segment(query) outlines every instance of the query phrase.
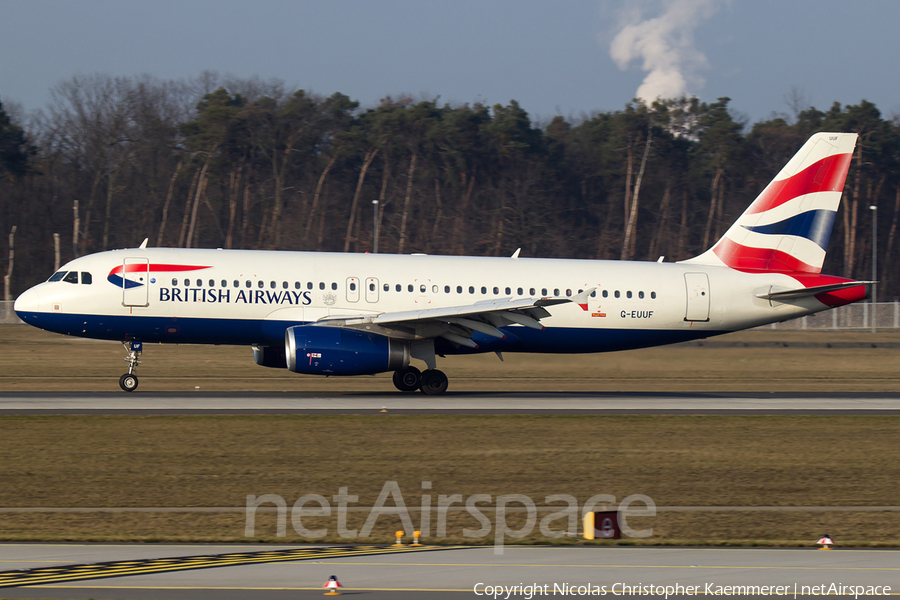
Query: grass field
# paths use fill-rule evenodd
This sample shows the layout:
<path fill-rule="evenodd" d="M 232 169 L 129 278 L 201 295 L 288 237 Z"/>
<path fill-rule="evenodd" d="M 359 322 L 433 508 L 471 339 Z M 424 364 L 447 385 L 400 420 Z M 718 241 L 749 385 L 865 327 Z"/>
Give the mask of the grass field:
<path fill-rule="evenodd" d="M 897 504 L 897 482 L 900 477 L 900 417 L 414 416 L 376 414 L 368 416 L 77 416 L 0 418 L 1 507 L 243 507 L 247 495 L 278 494 L 289 506 L 304 494 L 319 494 L 330 499 L 343 487 L 358 498 L 357 506 L 372 506 L 386 481 L 397 481 L 408 505 L 419 506 L 423 495 L 525 494 L 543 506 L 546 495 L 571 494 L 582 504 L 594 494 L 647 495 L 659 506 L 881 506 Z M 651 543 L 808 544 L 827 531 L 841 544 L 900 544 L 900 513 L 660 513 L 656 517 L 636 519 L 634 526 L 655 528 Z M 124 513 L 49 514 L 41 513 L 1 513 L 0 534 L 4 539 L 244 541 L 244 514 Z M 465 513 L 450 514 L 446 542 L 463 542 L 462 528 L 478 529 L 477 521 Z M 400 523 L 396 517 L 381 517 L 371 539 L 387 542 Z M 274 514 L 259 514 L 255 540 L 275 540 Z M 306 528 L 329 527 L 329 541 L 337 541 L 334 518 L 304 518 Z M 350 513 L 349 527 L 360 527 L 366 514 Z M 422 492 L 421 481 L 432 481 L 431 492 Z M 288 539 L 299 539 L 288 523 Z"/>
<path fill-rule="evenodd" d="M 437 365 L 450 377 L 450 391 L 660 391 L 683 392 L 718 391 L 900 391 L 900 332 L 794 332 L 757 330 L 731 334 L 696 343 L 605 354 L 579 355 L 506 354 L 502 363 L 494 354 L 440 358 Z M 146 344 L 139 372 L 141 391 L 234 390 L 261 391 L 394 391 L 389 374 L 346 378 L 331 378 L 297 375 L 286 370 L 261 368 L 253 362 L 251 349 L 244 347 Z M 60 336 L 23 326 L 0 326 L 0 391 L 118 391 L 118 377 L 127 370 L 121 344 Z"/>
<path fill-rule="evenodd" d="M 549 494 L 571 494 L 580 505 L 594 494 L 647 495 L 659 506 L 782 506 L 787 507 L 892 506 L 898 503 L 900 417 L 677 416 L 413 416 L 378 414 L 351 416 L 97 416 L 0 417 L 0 507 L 243 507 L 247 495 L 278 494 L 290 505 L 304 494 L 320 494 L 330 500 L 344 486 L 360 505 L 371 507 L 386 481 L 397 481 L 408 506 L 418 506 L 422 494 L 438 495 L 525 494 L 542 506 Z M 753 331 L 696 344 L 593 356 L 507 356 L 505 364 L 493 357 L 453 357 L 439 363 L 451 377 L 451 390 L 746 391 L 897 391 L 900 387 L 900 335 L 893 333 L 796 333 Z M 629 521 L 634 528 L 653 527 L 653 536 L 640 543 L 673 544 L 808 545 L 827 531 L 841 545 L 900 545 L 900 512 L 698 512 L 663 512 Z M 390 379 L 383 376 L 342 379 L 311 378 L 255 366 L 247 348 L 152 345 L 145 350 L 140 390 L 242 390 L 391 391 Z M 246 542 L 244 513 L 70 513 L 0 512 L 0 540 L 217 541 Z M 116 390 L 124 353 L 119 345 L 63 338 L 21 326 L 0 327 L 0 390 Z M 259 513 L 254 541 L 300 541 L 288 518 L 286 538 L 276 538 L 275 514 Z M 445 543 L 474 542 L 462 536 L 463 528 L 478 529 L 479 523 L 466 512 L 450 512 Z M 380 517 L 369 541 L 387 542 L 401 522 L 395 517 Z M 328 527 L 327 541 L 340 541 L 334 516 L 303 518 L 306 528 Z M 360 528 L 367 514 L 349 514 L 348 528 Z M 520 543 L 547 543 L 537 529 Z M 508 514 L 509 527 L 519 527 L 525 515 Z M 431 491 L 423 493 L 421 481 L 432 481 Z M 555 543 L 585 543 L 565 537 Z"/>

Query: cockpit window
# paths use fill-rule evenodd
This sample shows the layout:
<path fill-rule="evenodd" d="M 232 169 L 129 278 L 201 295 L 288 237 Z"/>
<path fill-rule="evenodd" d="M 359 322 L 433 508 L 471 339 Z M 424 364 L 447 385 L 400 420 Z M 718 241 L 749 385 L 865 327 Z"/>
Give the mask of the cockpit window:
<path fill-rule="evenodd" d="M 81 283 L 87 285 L 93 284 L 92 283 L 92 277 L 91 273 L 87 272 L 81 272 Z"/>
<path fill-rule="evenodd" d="M 55 282 L 59 281 L 66 275 L 66 271 L 60 271 L 53 274 L 48 281 L 51 282 Z"/>
<path fill-rule="evenodd" d="M 78 271 L 73 271 L 68 273 L 67 273 L 63 279 L 63 281 L 68 283 L 77 284 L 78 282 Z"/>

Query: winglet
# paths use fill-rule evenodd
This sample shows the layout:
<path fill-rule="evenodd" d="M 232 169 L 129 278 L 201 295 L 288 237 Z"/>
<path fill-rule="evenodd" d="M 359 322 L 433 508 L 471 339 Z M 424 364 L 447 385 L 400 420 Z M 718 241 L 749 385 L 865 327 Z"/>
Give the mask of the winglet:
<path fill-rule="evenodd" d="M 598 288 L 592 287 L 576 295 L 572 299 L 572 301 L 582 308 L 583 311 L 588 311 L 588 299 L 593 292 Z"/>
<path fill-rule="evenodd" d="M 146 249 L 148 244 L 149 238 L 145 238 L 141 244 L 140 243 L 139 249 Z"/>

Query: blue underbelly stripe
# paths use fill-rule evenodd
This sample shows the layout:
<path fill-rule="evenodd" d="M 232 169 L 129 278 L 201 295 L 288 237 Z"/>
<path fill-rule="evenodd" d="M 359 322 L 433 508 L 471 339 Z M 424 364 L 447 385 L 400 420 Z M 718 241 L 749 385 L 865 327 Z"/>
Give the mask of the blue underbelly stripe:
<path fill-rule="evenodd" d="M 48 331 L 85 338 L 112 340 L 136 339 L 145 342 L 238 345 L 284 345 L 285 331 L 289 327 L 307 324 L 300 322 L 247 319 L 182 318 L 163 317 L 78 315 L 55 313 L 23 312 L 17 313 L 25 323 Z M 615 351 L 675 343 L 719 335 L 728 331 L 633 329 L 552 328 L 538 330 L 522 327 L 503 328 L 507 336 L 505 340 L 477 333 L 473 337 L 479 348 L 458 347 L 443 338 L 435 339 L 436 352 L 443 355 L 468 354 L 498 351 L 540 353 L 585 353 Z"/>

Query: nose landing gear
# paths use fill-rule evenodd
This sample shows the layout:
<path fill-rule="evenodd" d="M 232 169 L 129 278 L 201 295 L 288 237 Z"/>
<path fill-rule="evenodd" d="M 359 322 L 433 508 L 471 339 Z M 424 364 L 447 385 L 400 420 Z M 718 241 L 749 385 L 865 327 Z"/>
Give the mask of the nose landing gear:
<path fill-rule="evenodd" d="M 136 367 L 141 363 L 140 356 L 142 349 L 142 342 L 138 341 L 122 342 L 128 354 L 124 360 L 128 363 L 128 372 L 120 377 L 119 384 L 122 389 L 127 392 L 133 392 L 138 386 L 139 381 L 135 371 Z"/>

